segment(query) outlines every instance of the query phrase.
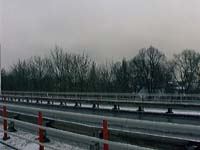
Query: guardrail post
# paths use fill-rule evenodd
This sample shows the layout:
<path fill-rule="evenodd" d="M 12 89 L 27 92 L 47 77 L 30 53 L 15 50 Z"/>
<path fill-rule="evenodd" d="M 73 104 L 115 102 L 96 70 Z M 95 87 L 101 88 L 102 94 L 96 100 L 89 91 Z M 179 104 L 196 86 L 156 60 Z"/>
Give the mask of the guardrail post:
<path fill-rule="evenodd" d="M 6 106 L 3 106 L 2 116 L 4 117 L 3 120 L 3 126 L 4 134 L 3 139 L 4 141 L 9 139 L 11 137 L 8 137 L 7 130 L 7 118 L 6 120 L 7 116 L 7 111 Z"/>
<path fill-rule="evenodd" d="M 96 104 L 93 104 L 92 108 L 95 109 L 96 108 Z"/>
<path fill-rule="evenodd" d="M 78 107 L 78 102 L 75 102 L 75 107 Z"/>
<path fill-rule="evenodd" d="M 100 150 L 99 145 L 99 143 L 92 142 L 90 146 L 90 150 Z"/>
<path fill-rule="evenodd" d="M 108 140 L 108 127 L 107 120 L 103 120 L 103 138 L 104 140 Z M 104 144 L 103 148 L 104 150 L 108 150 L 108 144 Z"/>
<path fill-rule="evenodd" d="M 140 106 L 139 106 L 137 111 L 140 112 L 144 112 L 144 107 Z"/>
<path fill-rule="evenodd" d="M 15 129 L 15 125 L 14 121 L 10 121 L 12 122 L 8 123 L 8 131 L 11 132 L 16 132 L 18 130 Z"/>
<path fill-rule="evenodd" d="M 44 139 L 43 130 L 42 128 L 39 128 L 39 142 L 42 143 L 43 143 Z M 42 112 L 38 112 L 38 125 L 41 126 L 42 126 Z M 39 148 L 39 150 L 44 150 L 44 146 L 40 145 Z"/>
<path fill-rule="evenodd" d="M 173 109 L 172 108 L 168 108 L 167 112 L 165 113 L 169 114 L 173 114 Z"/>
<path fill-rule="evenodd" d="M 115 104 L 114 103 L 113 110 L 117 110 L 117 105 Z"/>

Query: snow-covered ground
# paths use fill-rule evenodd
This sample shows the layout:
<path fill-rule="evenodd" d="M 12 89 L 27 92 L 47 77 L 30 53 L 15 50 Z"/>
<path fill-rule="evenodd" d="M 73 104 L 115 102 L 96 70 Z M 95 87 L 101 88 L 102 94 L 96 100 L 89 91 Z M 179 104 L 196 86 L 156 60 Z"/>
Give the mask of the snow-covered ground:
<path fill-rule="evenodd" d="M 0 142 L 3 142 L 20 150 L 39 150 L 39 145 L 34 143 L 27 140 L 24 140 L 27 139 L 34 140 L 38 139 L 37 138 L 37 135 L 32 134 L 22 131 L 17 131 L 17 132 L 13 134 L 16 134 L 20 136 L 23 136 L 25 139 L 20 139 L 22 138 L 17 137 L 13 135 L 9 135 L 11 138 L 9 140 L 5 141 L 2 140 L 3 134 L 4 133 L 0 132 L 0 138 L 1 136 Z M 65 143 L 51 139 L 51 142 L 49 143 L 45 143 L 52 147 L 54 147 L 61 150 L 86 150 L 88 146 L 75 143 Z M 12 149 L 2 144 L 0 144 L 0 150 L 12 150 Z M 45 148 L 45 150 L 52 150 L 49 148 Z"/>
<path fill-rule="evenodd" d="M 190 115 L 200 115 L 200 109 L 199 111 L 185 110 L 181 110 L 173 109 L 173 111 L 175 114 Z M 151 108 L 145 108 L 143 109 L 147 112 L 160 113 L 166 113 L 167 111 L 167 109 Z M 138 109 L 138 107 L 120 107 L 120 110 L 129 111 L 137 111 Z M 102 106 L 101 106 L 98 108 L 111 110 L 113 109 L 113 106 L 109 106 L 104 105 Z M 92 108 L 92 105 L 83 104 L 82 107 L 87 108 Z M 74 105 L 69 105 L 72 106 Z"/>

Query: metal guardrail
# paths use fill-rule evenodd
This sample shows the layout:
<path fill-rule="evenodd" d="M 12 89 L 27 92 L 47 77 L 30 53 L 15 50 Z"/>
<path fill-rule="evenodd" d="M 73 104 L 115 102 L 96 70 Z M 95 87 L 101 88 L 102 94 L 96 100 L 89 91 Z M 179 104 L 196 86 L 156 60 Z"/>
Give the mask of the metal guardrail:
<path fill-rule="evenodd" d="M 105 95 L 109 96 L 116 95 L 127 96 L 132 95 L 132 96 L 136 95 L 145 96 L 189 96 L 187 97 L 192 96 L 200 97 L 200 94 L 176 94 L 160 93 L 107 93 L 103 92 L 105 93 L 93 92 L 55 92 L 43 91 L 39 92 L 31 91 L 2 91 L 3 95 L 4 93 L 6 94 L 10 93 L 11 94 L 34 94 L 39 95 L 39 94 L 43 95 L 44 93 L 44 95 L 48 94 L 57 95 L 77 95 L 75 94 L 80 95 Z"/>
<path fill-rule="evenodd" d="M 136 93 L 86 93 L 76 92 L 78 93 L 72 92 L 33 92 L 15 91 L 2 91 L 2 94 L 9 95 L 15 95 L 32 96 L 51 97 L 66 97 L 71 98 L 69 97 L 78 98 L 91 98 L 100 99 L 104 99 L 127 100 L 132 100 L 136 99 L 141 100 L 149 100 L 160 101 L 168 100 L 187 101 L 193 101 L 200 102 L 200 94 L 159 94 L 154 94 Z"/>
<path fill-rule="evenodd" d="M 173 98 L 166 99 L 168 98 L 162 99 L 149 97 L 128 97 L 124 98 L 104 97 L 98 97 L 100 96 L 94 97 L 95 96 L 85 97 L 87 96 L 82 97 L 75 95 L 77 96 L 67 96 L 63 97 L 59 96 L 49 96 L 33 95 L 9 94 L 2 94 L 0 97 L 4 98 L 8 98 L 15 99 L 13 98 L 24 99 L 34 99 L 51 100 L 59 101 L 63 100 L 70 101 L 70 100 L 79 101 L 99 101 L 104 102 L 102 101 L 115 102 L 161 102 L 178 103 L 200 103 L 200 100 L 190 99 L 192 100 L 184 99 L 171 99 Z"/>
<path fill-rule="evenodd" d="M 49 134 L 54 135 L 57 137 L 59 137 L 62 139 L 63 137 L 67 137 L 73 139 L 79 140 L 80 142 L 89 143 L 94 142 L 102 144 L 108 144 L 111 149 L 126 150 L 153 150 L 151 149 L 133 145 L 116 142 L 114 142 L 106 140 L 101 139 L 94 137 L 87 136 L 65 131 L 52 128 L 42 126 L 30 123 L 29 123 L 22 121 L 10 118 L 4 117 L 0 117 L 1 119 L 14 122 L 18 125 L 22 127 L 24 126 L 29 127 L 32 129 L 41 129 L 46 130 Z M 35 140 L 25 139 L 31 142 L 39 144 L 39 145 L 47 147 L 54 150 L 59 150 L 59 148 L 52 147 L 46 144 L 42 144 L 44 143 L 33 141 Z M 16 106 L 17 107 L 21 109 L 29 109 L 29 110 L 37 112 L 37 111 L 42 112 L 38 110 L 40 109 L 34 108 L 27 108 Z M 10 105 L 6 105 L 6 106 L 9 110 L 11 106 Z M 19 136 L 20 135 L 12 134 L 21 138 L 24 138 Z M 48 111 L 48 113 L 51 112 L 52 114 L 52 111 Z M 45 110 L 44 110 L 45 112 L 47 111 Z M 7 130 L 6 133 L 8 133 Z M 4 104 L 3 106 L 5 106 Z"/>
<path fill-rule="evenodd" d="M 0 103 L 0 106 L 5 105 L 8 109 L 16 111 L 22 111 L 29 114 L 33 114 L 33 112 L 41 111 L 46 116 L 56 116 L 57 118 L 61 117 L 63 119 L 68 119 L 72 118 L 78 120 L 82 122 L 91 122 L 101 123 L 103 119 L 104 120 L 108 120 L 109 124 L 120 126 L 123 126 L 127 128 L 138 129 L 138 128 L 145 129 L 151 131 L 156 131 L 167 134 L 172 134 L 176 136 L 176 137 L 180 135 L 184 135 L 185 138 L 189 138 L 193 137 L 196 139 L 200 140 L 200 127 L 195 125 L 186 125 L 170 123 L 158 122 L 139 120 L 123 118 L 111 117 L 105 116 L 93 115 L 78 113 L 68 112 L 58 111 L 54 110 L 54 111 L 46 109 L 35 108 L 31 107 L 17 106 L 16 105 L 4 104 Z"/>
<path fill-rule="evenodd" d="M 41 126 L 40 126 L 33 124 L 22 121 L 17 120 L 9 118 L 7 118 L 8 121 L 12 121 L 16 123 L 19 126 L 24 127 L 22 126 L 27 126 L 35 129 L 36 131 L 38 128 L 42 128 L 42 129 L 47 131 L 49 134 L 54 135 L 57 137 L 60 137 L 61 140 L 63 137 L 67 137 L 72 139 L 76 139 L 76 141 L 84 142 L 85 143 L 89 143 L 87 144 L 94 142 L 102 144 L 108 144 L 112 149 L 125 150 L 152 150 L 154 149 L 142 147 L 128 144 L 114 142 L 101 139 L 93 137 L 77 134 L 74 133 L 61 130 L 59 130 L 52 128 Z M 55 150 L 61 150 L 61 149 L 54 147 L 50 146 L 47 144 L 40 143 L 34 140 L 27 140 L 29 141 L 48 148 Z M 21 137 L 23 136 L 19 136 L 16 134 L 10 133 L 8 134 L 13 134 L 14 136 L 18 136 L 18 137 L 26 140 L 26 138 Z"/>
<path fill-rule="evenodd" d="M 47 97 L 35 96 L 7 95 L 0 95 L 0 99 L 2 102 L 13 103 L 18 104 L 16 103 L 27 104 L 34 104 L 50 106 L 51 105 L 58 106 L 62 107 L 69 103 L 74 105 L 78 107 L 82 104 L 88 104 L 93 105 L 93 108 L 98 108 L 99 105 L 104 106 L 113 106 L 113 109 L 118 110 L 122 107 L 134 107 L 153 108 L 157 108 L 168 109 L 168 113 L 172 113 L 172 109 L 192 110 L 200 111 L 200 103 L 193 101 L 191 102 L 183 100 L 185 101 L 170 100 L 162 101 L 160 101 L 138 100 L 113 100 L 89 98 L 75 98 L 69 97 L 71 98 L 61 97 Z"/>

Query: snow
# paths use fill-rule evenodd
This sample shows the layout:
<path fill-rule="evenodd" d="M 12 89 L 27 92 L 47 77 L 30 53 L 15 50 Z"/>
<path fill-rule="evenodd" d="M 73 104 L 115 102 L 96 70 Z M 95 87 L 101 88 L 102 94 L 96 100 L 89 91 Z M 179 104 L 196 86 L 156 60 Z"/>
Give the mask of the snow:
<path fill-rule="evenodd" d="M 37 139 L 37 135 L 32 134 L 22 131 L 17 131 L 17 132 L 13 134 L 16 134 L 20 136 L 23 136 L 25 139 L 22 139 L 13 135 L 8 134 L 11 138 L 9 140 L 5 141 L 2 140 L 2 138 L 0 140 L 0 142 L 2 142 L 14 147 L 20 150 L 39 150 L 39 145 L 30 141 L 29 140 L 35 140 Z M 80 144 L 70 142 L 68 143 L 64 143 L 60 141 L 56 141 L 53 139 L 52 138 L 50 143 L 45 143 L 52 147 L 54 147 L 61 150 L 87 150 L 86 145 L 82 145 L 79 143 Z M 10 150 L 12 149 L 2 144 L 0 144 L 0 150 Z M 3 133 L 1 131 L 0 133 L 0 137 L 2 137 L 3 137 Z M 49 148 L 45 148 L 45 150 L 52 150 Z M 81 148 L 81 147 L 85 147 L 86 148 Z M 26 139 L 30 139 L 28 140 L 24 140 Z"/>
<path fill-rule="evenodd" d="M 181 110 L 173 109 L 173 111 L 175 114 L 188 115 L 200 115 L 200 111 L 185 110 Z M 145 112 L 160 113 L 166 113 L 167 111 L 167 109 L 159 108 L 161 109 L 157 108 L 144 108 Z M 120 110 L 127 111 L 137 111 L 138 109 L 138 107 L 120 107 Z M 110 110 L 114 107 L 112 106 L 100 105 L 100 107 L 98 108 Z M 92 108 L 92 105 L 87 104 L 83 104 L 82 107 L 85 108 Z"/>
<path fill-rule="evenodd" d="M 22 150 L 36 150 L 37 149 L 38 150 L 39 148 L 40 147 L 36 144 L 32 143 L 28 145 Z"/>

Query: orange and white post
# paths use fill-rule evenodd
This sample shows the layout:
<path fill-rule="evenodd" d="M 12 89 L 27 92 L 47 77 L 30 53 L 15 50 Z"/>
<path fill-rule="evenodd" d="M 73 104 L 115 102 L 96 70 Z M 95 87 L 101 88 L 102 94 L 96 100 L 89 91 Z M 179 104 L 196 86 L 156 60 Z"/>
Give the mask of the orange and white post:
<path fill-rule="evenodd" d="M 39 128 L 39 142 L 42 144 L 44 141 L 43 129 L 41 128 Z M 38 125 L 41 126 L 42 126 L 42 121 L 43 123 L 42 119 L 43 121 L 42 116 L 42 112 L 38 112 Z M 39 148 L 39 150 L 44 150 L 44 146 L 40 145 Z"/>
<path fill-rule="evenodd" d="M 6 106 L 3 106 L 2 117 L 3 115 L 3 132 L 4 130 L 3 140 L 8 140 L 9 138 L 7 132 L 7 125 L 8 127 L 7 122 L 7 111 Z"/>
<path fill-rule="evenodd" d="M 104 140 L 108 140 L 108 125 L 107 120 L 103 120 L 103 138 Z M 108 144 L 104 144 L 103 148 L 104 150 L 108 150 L 109 148 L 108 149 Z"/>

